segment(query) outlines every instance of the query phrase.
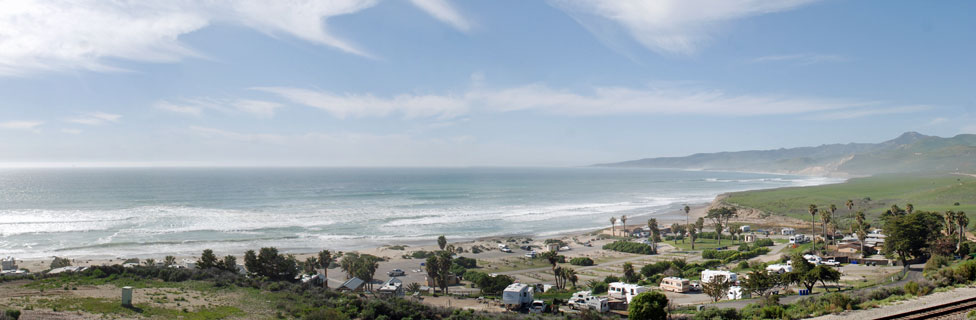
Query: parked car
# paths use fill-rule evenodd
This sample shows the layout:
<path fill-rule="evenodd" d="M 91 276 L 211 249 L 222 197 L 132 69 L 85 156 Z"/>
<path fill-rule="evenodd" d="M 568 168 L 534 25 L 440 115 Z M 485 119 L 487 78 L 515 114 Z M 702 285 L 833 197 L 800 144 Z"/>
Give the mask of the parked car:
<path fill-rule="evenodd" d="M 530 251 L 532 252 L 525 253 L 525 255 L 523 256 L 530 258 L 535 258 L 536 256 L 536 252 L 534 251 Z"/>
<path fill-rule="evenodd" d="M 500 251 L 507 253 L 511 253 L 512 251 L 512 250 L 506 247 L 505 248 L 501 248 Z"/>
<path fill-rule="evenodd" d="M 832 258 L 825 261 L 824 260 L 823 264 L 829 266 L 833 266 L 835 267 L 840 265 L 840 262 L 836 261 L 836 260 Z"/>
<path fill-rule="evenodd" d="M 544 301 L 538 300 L 534 300 L 531 304 L 529 308 L 529 313 L 540 313 L 540 314 L 546 311 L 546 305 Z"/>
<path fill-rule="evenodd" d="M 388 271 L 388 276 L 392 277 L 405 276 L 405 272 L 403 270 L 399 269 L 395 269 L 389 272 Z"/>

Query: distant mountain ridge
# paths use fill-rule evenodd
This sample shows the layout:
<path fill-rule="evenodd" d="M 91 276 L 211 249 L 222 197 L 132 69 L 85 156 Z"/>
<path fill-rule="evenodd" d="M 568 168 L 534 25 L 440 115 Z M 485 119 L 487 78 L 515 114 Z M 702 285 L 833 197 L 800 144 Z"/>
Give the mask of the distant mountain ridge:
<path fill-rule="evenodd" d="M 632 167 L 745 171 L 832 176 L 857 176 L 890 173 L 931 172 L 976 172 L 976 134 L 962 134 L 949 138 L 925 135 L 915 132 L 907 132 L 894 139 L 879 143 L 863 143 L 831 144 L 814 147 L 803 147 L 731 152 L 703 153 L 682 157 L 649 158 L 615 163 L 600 164 L 594 165 L 600 167 Z"/>

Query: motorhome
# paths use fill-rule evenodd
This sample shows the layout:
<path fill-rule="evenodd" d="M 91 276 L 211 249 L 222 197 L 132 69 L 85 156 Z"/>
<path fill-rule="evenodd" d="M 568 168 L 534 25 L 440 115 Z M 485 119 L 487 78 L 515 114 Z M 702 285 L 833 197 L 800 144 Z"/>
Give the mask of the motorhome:
<path fill-rule="evenodd" d="M 766 270 L 770 272 L 775 272 L 773 273 L 781 274 L 785 273 L 792 272 L 792 266 L 788 264 L 774 264 L 766 267 Z"/>
<path fill-rule="evenodd" d="M 666 277 L 662 279 L 660 284 L 660 288 L 666 291 L 670 291 L 678 293 L 682 293 L 687 292 L 691 290 L 690 280 L 676 277 Z"/>
<path fill-rule="evenodd" d="M 502 304 L 511 309 L 521 309 L 532 303 L 534 297 L 532 287 L 528 285 L 519 283 L 513 283 L 504 289 L 502 297 Z"/>
<path fill-rule="evenodd" d="M 721 270 L 711 270 L 707 269 L 702 271 L 701 276 L 701 283 L 710 283 L 715 276 L 723 276 L 727 282 L 731 282 L 733 283 L 737 282 L 737 274 L 733 272 Z"/>
<path fill-rule="evenodd" d="M 621 282 L 614 282 L 609 284 L 608 293 L 609 297 L 613 299 L 625 300 L 629 304 L 633 298 L 639 294 L 650 290 L 646 287 L 634 284 L 629 284 Z"/>

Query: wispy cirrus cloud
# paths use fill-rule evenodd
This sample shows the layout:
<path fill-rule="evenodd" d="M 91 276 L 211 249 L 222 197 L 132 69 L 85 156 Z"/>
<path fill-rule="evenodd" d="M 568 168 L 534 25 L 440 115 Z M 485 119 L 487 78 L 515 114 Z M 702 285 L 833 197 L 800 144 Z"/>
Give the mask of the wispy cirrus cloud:
<path fill-rule="evenodd" d="M 478 86 L 462 92 L 441 94 L 401 94 L 386 96 L 358 93 L 338 93 L 329 91 L 287 87 L 262 87 L 253 89 L 275 94 L 292 103 L 321 109 L 338 118 L 353 118 L 399 116 L 407 118 L 452 118 L 477 110 L 489 112 L 505 112 L 528 111 L 567 116 L 638 115 L 672 115 L 751 116 L 819 113 L 867 107 L 884 107 L 881 102 L 850 99 L 782 95 L 732 94 L 719 90 L 680 86 L 650 87 L 596 87 L 583 91 L 555 88 L 542 84 L 531 84 L 521 86 L 502 88 L 490 88 Z M 856 114 L 878 113 L 878 110 L 869 111 L 859 110 Z M 823 117 L 837 117 L 850 115 L 826 115 Z"/>
<path fill-rule="evenodd" d="M 844 62 L 849 60 L 846 57 L 838 55 L 804 53 L 806 54 L 771 55 L 759 57 L 752 60 L 753 63 L 776 62 L 790 62 L 802 65 L 808 65 L 831 62 Z"/>
<path fill-rule="evenodd" d="M 618 32 L 609 27 L 615 25 L 645 47 L 659 53 L 684 55 L 693 54 L 708 43 L 712 35 L 726 23 L 739 19 L 766 14 L 792 10 L 819 0 L 663 0 L 653 1 L 631 0 L 608 1 L 594 0 L 548 0 L 550 4 L 564 11 L 605 42 L 611 42 L 611 47 L 617 47 L 612 42 L 618 41 L 613 34 Z"/>
<path fill-rule="evenodd" d="M 334 17 L 353 14 L 376 5 L 380 0 L 292 0 L 288 1 L 230 0 L 197 1 L 185 0 L 106 1 L 94 0 L 59 1 L 26 0 L 3 2 L 0 12 L 0 76 L 21 76 L 37 72 L 75 70 L 106 72 L 126 71 L 110 60 L 119 59 L 146 62 L 175 62 L 187 57 L 205 57 L 182 41 L 180 37 L 216 24 L 243 26 L 274 37 L 292 37 L 364 57 L 373 56 L 351 41 L 336 35 L 328 26 L 328 21 Z M 413 0 L 413 4 L 435 18 L 464 31 L 470 29 L 470 24 L 447 0 Z"/>
<path fill-rule="evenodd" d="M 0 122 L 0 129 L 21 130 L 34 130 L 45 123 L 41 121 L 8 121 L 6 122 Z"/>
<path fill-rule="evenodd" d="M 461 31 L 469 31 L 472 27 L 471 22 L 465 17 L 450 3 L 446 0 L 410 0 L 412 4 L 431 15 L 431 16 L 448 24 Z"/>
<path fill-rule="evenodd" d="M 65 120 L 67 122 L 79 124 L 95 126 L 110 123 L 118 122 L 122 117 L 121 115 L 102 112 L 91 112 L 93 113 L 88 113 L 72 118 Z"/>
<path fill-rule="evenodd" d="M 277 109 L 284 107 L 281 103 L 260 100 L 244 99 L 202 98 L 181 100 L 177 102 L 164 101 L 160 101 L 154 104 L 154 108 L 172 113 L 190 116 L 199 116 L 203 114 L 205 110 L 212 110 L 228 114 L 243 113 L 259 117 L 266 118 L 273 117 Z"/>
<path fill-rule="evenodd" d="M 835 112 L 826 113 L 813 116 L 812 119 L 823 120 L 839 120 L 860 118 L 870 116 L 897 114 L 903 114 L 920 112 L 929 110 L 933 108 L 932 106 L 924 105 L 909 105 L 907 106 L 895 106 L 871 108 L 854 109 Z"/>

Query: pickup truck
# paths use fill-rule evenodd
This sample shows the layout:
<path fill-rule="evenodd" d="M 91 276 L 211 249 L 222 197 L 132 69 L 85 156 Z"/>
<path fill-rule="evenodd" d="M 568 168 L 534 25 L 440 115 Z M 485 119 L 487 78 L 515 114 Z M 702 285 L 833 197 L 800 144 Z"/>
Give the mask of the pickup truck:
<path fill-rule="evenodd" d="M 835 267 L 840 265 L 840 262 L 839 262 L 834 259 L 829 259 L 827 260 L 822 262 L 824 265 L 831 266 Z"/>

